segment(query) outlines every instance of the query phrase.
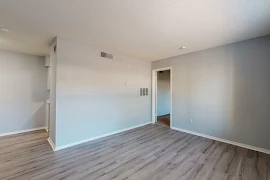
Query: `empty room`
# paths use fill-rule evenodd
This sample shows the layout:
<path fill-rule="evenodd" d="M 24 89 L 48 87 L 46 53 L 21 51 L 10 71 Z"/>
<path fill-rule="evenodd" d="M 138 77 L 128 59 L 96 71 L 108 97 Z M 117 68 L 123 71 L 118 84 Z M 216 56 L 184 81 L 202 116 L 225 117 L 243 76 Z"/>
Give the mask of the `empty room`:
<path fill-rule="evenodd" d="M 0 180 L 170 180 L 270 180 L 270 0 L 138 0 L 0 0 Z"/>

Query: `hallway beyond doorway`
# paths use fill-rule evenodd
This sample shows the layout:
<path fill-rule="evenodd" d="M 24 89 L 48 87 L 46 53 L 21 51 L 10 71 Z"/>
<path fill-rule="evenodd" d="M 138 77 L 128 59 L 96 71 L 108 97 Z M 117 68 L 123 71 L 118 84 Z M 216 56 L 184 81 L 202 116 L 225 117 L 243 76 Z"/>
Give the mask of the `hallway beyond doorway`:
<path fill-rule="evenodd" d="M 170 114 L 166 114 L 168 115 L 158 116 L 157 119 L 157 123 L 163 125 L 169 126 L 170 128 Z"/>

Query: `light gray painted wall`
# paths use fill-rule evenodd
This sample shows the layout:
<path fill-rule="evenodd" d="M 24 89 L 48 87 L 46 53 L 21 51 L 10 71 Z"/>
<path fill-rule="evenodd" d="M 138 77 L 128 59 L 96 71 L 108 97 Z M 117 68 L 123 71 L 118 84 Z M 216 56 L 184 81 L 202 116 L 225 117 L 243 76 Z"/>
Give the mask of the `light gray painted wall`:
<path fill-rule="evenodd" d="M 270 36 L 267 36 L 258 38 L 193 53 L 167 59 L 156 61 L 152 63 L 152 69 L 172 66 L 173 99 L 172 102 L 172 126 L 234 141 L 263 148 L 270 149 L 270 130 L 269 132 L 270 123 Z M 189 124 L 189 118 L 193 118 L 193 124 Z"/>
<path fill-rule="evenodd" d="M 115 59 L 100 58 L 100 51 L 85 45 L 60 38 L 57 38 L 57 61 L 56 102 L 57 106 L 56 111 L 56 145 L 60 146 L 109 133 L 145 123 L 151 122 L 151 94 L 147 97 L 138 97 L 138 93 L 139 87 L 149 87 L 151 93 L 151 63 L 138 60 L 117 54 L 113 54 Z"/>
<path fill-rule="evenodd" d="M 55 145 L 56 147 L 56 75 L 57 57 L 57 51 L 55 54 L 54 49 L 54 47 L 57 43 L 57 39 L 55 39 L 54 44 L 53 42 L 50 48 L 50 112 L 49 127 L 49 136 Z"/>
<path fill-rule="evenodd" d="M 160 116 L 170 114 L 170 71 L 168 70 L 164 71 L 162 72 L 164 73 L 157 73 L 157 116 Z"/>
<path fill-rule="evenodd" d="M 46 126 L 45 125 L 45 101 L 48 94 L 46 87 L 46 75 L 45 58 L 43 57 L 34 56 L 0 50 L 0 119 L 0 133 L 8 133 Z"/>

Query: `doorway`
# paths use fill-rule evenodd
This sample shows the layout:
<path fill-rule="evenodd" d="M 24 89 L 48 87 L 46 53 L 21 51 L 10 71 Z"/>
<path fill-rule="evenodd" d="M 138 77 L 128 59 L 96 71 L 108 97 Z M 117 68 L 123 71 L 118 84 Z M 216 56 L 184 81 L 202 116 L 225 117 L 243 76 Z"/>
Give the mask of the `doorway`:
<path fill-rule="evenodd" d="M 169 67 L 167 68 L 157 69 L 153 70 L 152 75 L 153 75 L 152 88 L 153 92 L 152 93 L 152 123 L 155 123 L 166 126 L 171 127 L 172 121 L 172 108 L 171 104 L 172 90 L 172 81 L 171 83 L 172 75 L 172 69 L 173 68 Z"/>

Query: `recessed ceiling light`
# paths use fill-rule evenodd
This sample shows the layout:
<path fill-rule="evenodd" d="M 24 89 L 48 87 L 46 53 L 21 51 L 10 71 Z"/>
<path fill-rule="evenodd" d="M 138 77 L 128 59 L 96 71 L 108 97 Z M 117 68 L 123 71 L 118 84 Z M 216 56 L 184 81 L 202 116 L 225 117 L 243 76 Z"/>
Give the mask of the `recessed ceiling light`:
<path fill-rule="evenodd" d="M 0 32 L 10 32 L 8 29 L 4 28 L 0 28 Z"/>
<path fill-rule="evenodd" d="M 184 46 L 180 47 L 180 49 L 187 49 L 185 48 L 187 47 Z"/>

